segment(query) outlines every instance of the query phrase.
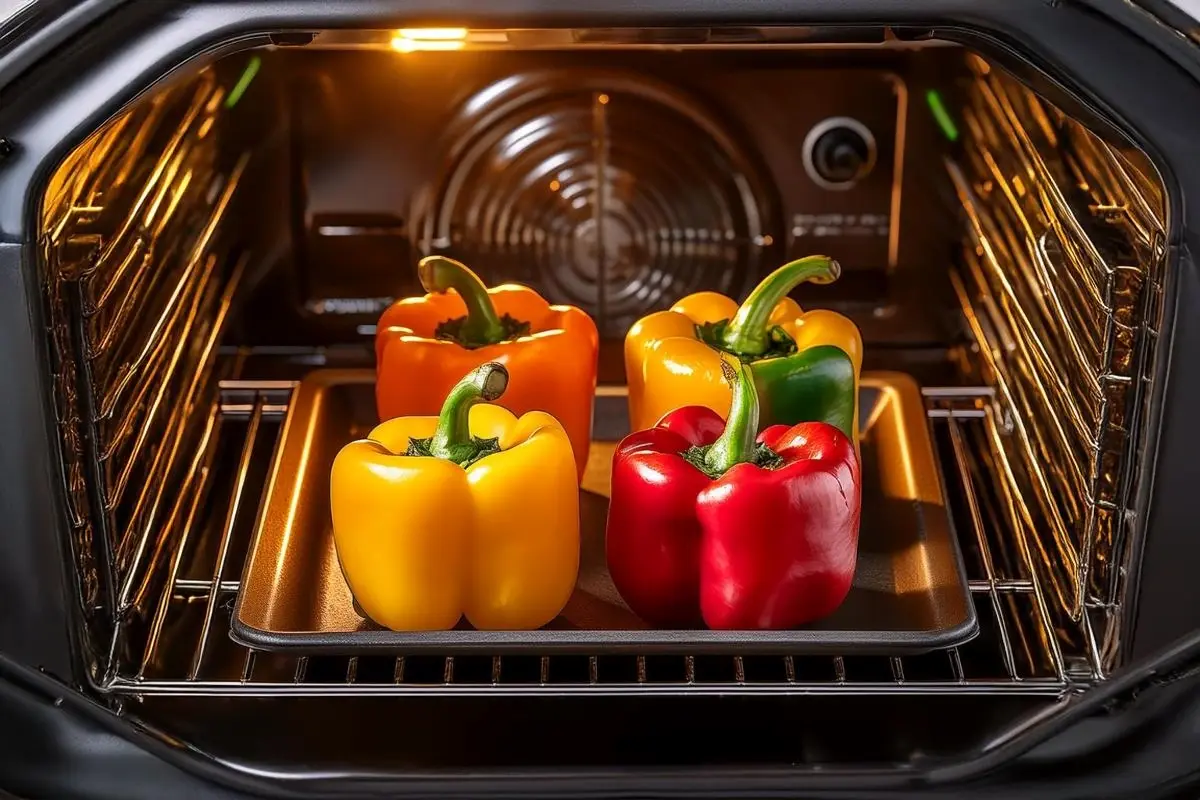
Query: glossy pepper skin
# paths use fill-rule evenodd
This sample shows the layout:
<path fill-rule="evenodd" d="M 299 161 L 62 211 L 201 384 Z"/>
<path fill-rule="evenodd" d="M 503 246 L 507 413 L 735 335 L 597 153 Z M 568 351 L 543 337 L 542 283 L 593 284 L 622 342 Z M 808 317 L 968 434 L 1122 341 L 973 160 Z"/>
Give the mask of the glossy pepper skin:
<path fill-rule="evenodd" d="M 730 411 L 730 388 L 722 376 L 722 350 L 750 364 L 761 400 L 763 426 L 819 420 L 835 426 L 852 439 L 857 435 L 857 391 L 862 359 L 862 338 L 856 326 L 847 318 L 829 310 L 804 311 L 786 294 L 801 282 L 830 283 L 840 275 L 840 265 L 825 256 L 813 256 L 786 264 L 764 279 L 740 306 L 727 296 L 705 291 L 684 297 L 668 311 L 656 312 L 637 322 L 626 336 L 624 351 L 631 423 L 635 430 L 650 428 L 668 412 L 687 405 L 703 405 L 724 417 Z"/>
<path fill-rule="evenodd" d="M 579 501 L 573 454 L 565 431 L 549 414 L 533 411 L 518 418 L 503 407 L 478 402 L 498 398 L 509 377 L 502 364 L 490 363 L 477 368 L 451 390 L 439 417 L 398 417 L 376 426 L 367 439 L 346 444 L 334 461 L 331 478 L 331 505 L 336 552 L 353 596 L 372 621 L 394 630 L 419 631 L 452 629 L 463 615 L 479 630 L 536 629 L 559 614 L 574 588 L 579 566 Z"/>
<path fill-rule="evenodd" d="M 442 400 L 463 374 L 485 362 L 503 363 L 512 378 L 501 405 L 518 415 L 542 410 L 557 418 L 572 442 L 578 478 L 582 479 L 590 443 L 599 340 L 596 325 L 586 312 L 574 307 L 551 305 L 533 290 L 513 283 L 487 288 L 469 268 L 454 260 L 439 256 L 423 258 L 417 269 L 427 295 L 397 301 L 382 313 L 376 332 L 377 381 L 376 398 L 380 419 L 437 414 Z"/>
<path fill-rule="evenodd" d="M 692 405 L 669 413 L 653 428 L 632 434 L 620 443 L 614 459 L 606 545 L 607 562 L 615 585 L 633 612 L 658 627 L 692 627 L 701 622 L 713 629 L 787 629 L 824 617 L 838 608 L 850 589 L 856 565 L 861 497 L 858 461 L 852 443 L 838 428 L 819 422 L 770 426 L 755 438 L 757 407 L 749 369 L 741 366 L 728 425 L 713 410 Z"/>

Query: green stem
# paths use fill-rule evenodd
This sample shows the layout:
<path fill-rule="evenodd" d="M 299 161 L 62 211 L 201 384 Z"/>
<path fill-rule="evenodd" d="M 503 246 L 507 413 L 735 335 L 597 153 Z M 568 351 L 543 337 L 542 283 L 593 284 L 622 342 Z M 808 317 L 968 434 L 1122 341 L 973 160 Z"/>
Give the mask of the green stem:
<path fill-rule="evenodd" d="M 757 286 L 740 306 L 736 314 L 725 328 L 722 345 L 727 351 L 742 356 L 758 356 L 767 352 L 771 343 L 768 322 L 776 306 L 796 286 L 805 281 L 821 284 L 831 283 L 839 277 L 841 269 L 837 261 L 825 256 L 816 255 L 807 257 L 788 263 L 774 271 Z"/>
<path fill-rule="evenodd" d="M 429 293 L 443 293 L 453 288 L 463 300 L 467 310 L 467 316 L 459 333 L 463 340 L 478 345 L 494 344 L 504 340 L 505 331 L 483 281 L 464 264 L 444 256 L 435 255 L 422 258 L 418 265 L 418 275 L 423 288 Z"/>
<path fill-rule="evenodd" d="M 509 373 L 501 363 L 490 362 L 477 367 L 455 385 L 448 395 L 442 407 L 435 432 L 429 443 L 429 455 L 461 463 L 470 460 L 479 448 L 479 442 L 471 436 L 469 428 L 469 411 L 476 403 L 493 401 L 503 394 L 508 385 Z"/>
<path fill-rule="evenodd" d="M 743 363 L 735 368 L 723 359 L 722 370 L 731 384 L 732 396 L 731 408 L 722 433 L 704 455 L 705 465 L 715 474 L 722 474 L 736 464 L 755 461 L 756 444 L 759 422 L 759 403 L 750 366 Z"/>

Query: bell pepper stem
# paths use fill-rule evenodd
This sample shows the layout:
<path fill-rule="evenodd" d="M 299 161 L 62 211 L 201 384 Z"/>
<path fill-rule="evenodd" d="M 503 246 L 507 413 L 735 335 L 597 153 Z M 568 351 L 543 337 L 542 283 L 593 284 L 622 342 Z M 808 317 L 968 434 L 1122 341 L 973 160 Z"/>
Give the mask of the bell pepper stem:
<path fill-rule="evenodd" d="M 418 265 L 418 275 L 423 288 L 430 293 L 443 293 L 453 288 L 462 299 L 467 309 L 467 317 L 461 331 L 463 340 L 484 344 L 495 344 L 505 339 L 505 330 L 482 280 L 468 266 L 445 256 L 435 255 L 422 258 Z"/>
<path fill-rule="evenodd" d="M 465 449 L 474 447 L 469 428 L 469 414 L 471 407 L 480 402 L 490 402 L 500 397 L 506 389 L 509 381 L 509 373 L 501 363 L 489 362 L 474 369 L 451 389 L 441 409 L 436 429 L 429 446 L 431 456 L 462 462 Z"/>
<path fill-rule="evenodd" d="M 748 364 L 740 364 L 735 367 L 722 358 L 722 371 L 731 384 L 732 396 L 731 408 L 722 433 L 704 455 L 705 465 L 716 474 L 722 474 L 737 463 L 754 462 L 759 421 L 759 402 L 751 370 Z"/>
<path fill-rule="evenodd" d="M 741 305 L 725 329 L 723 345 L 728 352 L 743 356 L 758 356 L 767 352 L 770 347 L 770 332 L 768 322 L 776 306 L 796 286 L 805 281 L 820 284 L 829 284 L 839 277 L 841 269 L 837 261 L 825 256 L 815 255 L 790 262 L 777 269 L 760 282 Z"/>

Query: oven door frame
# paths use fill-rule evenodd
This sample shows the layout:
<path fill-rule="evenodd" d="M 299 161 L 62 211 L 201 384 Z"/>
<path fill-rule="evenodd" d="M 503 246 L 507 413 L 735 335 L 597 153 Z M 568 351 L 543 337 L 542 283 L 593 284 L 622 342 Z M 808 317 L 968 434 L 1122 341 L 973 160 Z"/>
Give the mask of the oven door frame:
<path fill-rule="evenodd" d="M 1136 508 L 1144 535 L 1132 565 L 1140 577 L 1125 611 L 1135 633 L 1129 652 L 1132 665 L 1056 714 L 1039 714 L 963 763 L 901 773 L 880 784 L 951 784 L 993 771 L 1075 722 L 1103 720 L 1112 703 L 1133 712 L 1169 691 L 1181 693 L 1151 727 L 1168 733 L 1170 718 L 1199 718 L 1200 685 L 1192 673 L 1200 641 L 1183 638 L 1200 628 L 1200 583 L 1191 579 L 1190 566 L 1200 554 L 1200 540 L 1193 535 L 1191 463 L 1200 446 L 1200 420 L 1188 402 L 1200 389 L 1200 371 L 1181 368 L 1200 359 L 1200 315 L 1177 312 L 1200 307 L 1200 280 L 1193 254 L 1200 250 L 1200 204 L 1184 201 L 1200 194 L 1200 164 L 1188 132 L 1200 130 L 1200 104 L 1179 99 L 1200 96 L 1200 46 L 1162 18 L 1121 0 L 1084 0 L 1066 5 L 1033 0 L 919 0 L 899 6 L 877 0 L 774 0 L 750 4 L 727 0 L 651 4 L 634 0 L 591 0 L 566 7 L 554 0 L 496 0 L 485 7 L 463 0 L 444 2 L 269 0 L 151 3 L 128 0 L 40 0 L 17 14 L 0 31 L 0 274 L 0 364 L 8 378 L 0 384 L 0 500 L 6 532 L 0 546 L 0 607 L 21 611 L 0 616 L 0 648 L 10 691 L 61 719 L 80 714 L 151 755 L 228 784 L 252 779 L 256 791 L 281 788 L 278 779 L 251 778 L 115 714 L 76 691 L 86 673 L 57 462 L 57 446 L 37 264 L 37 220 L 42 186 L 61 157 L 124 105 L 179 68 L 254 46 L 299 44 L 305 31 L 341 27 L 382 27 L 453 22 L 479 27 L 603 25 L 802 24 L 863 24 L 887 15 L 899 35 L 953 38 L 1003 62 L 1063 109 L 1144 149 L 1168 177 L 1170 238 L 1164 324 L 1156 370 L 1151 430 L 1171 430 L 1142 453 L 1149 472 Z M 524 797 L 548 788 L 587 785 L 692 788 L 693 795 L 726 786 L 790 789 L 856 785 L 854 774 L 824 774 L 765 768 L 709 777 L 701 771 L 507 777 Z M 1131 729 L 1128 715 L 1102 726 L 1110 742 Z M 21 724 L 6 724 L 2 736 L 20 734 Z M 394 784 L 390 794 L 418 784 Z"/>

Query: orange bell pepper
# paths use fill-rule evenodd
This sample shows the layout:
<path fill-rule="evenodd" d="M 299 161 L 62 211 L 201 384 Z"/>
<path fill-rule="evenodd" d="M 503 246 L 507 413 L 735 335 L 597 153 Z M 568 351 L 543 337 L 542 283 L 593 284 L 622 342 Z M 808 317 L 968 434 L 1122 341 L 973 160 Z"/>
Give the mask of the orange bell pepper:
<path fill-rule="evenodd" d="M 376 337 L 377 376 L 376 401 L 380 418 L 438 415 L 443 401 L 462 376 L 483 363 L 496 362 L 505 365 L 511 378 L 501 404 L 518 417 L 532 411 L 546 411 L 559 421 L 571 441 L 578 477 L 582 479 L 590 445 L 599 342 L 598 328 L 588 314 L 576 307 L 552 305 L 530 288 L 510 283 L 488 288 L 466 265 L 440 255 L 421 259 L 417 271 L 426 296 L 400 299 L 384 311 L 378 323 Z"/>

